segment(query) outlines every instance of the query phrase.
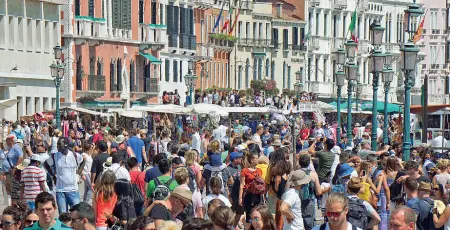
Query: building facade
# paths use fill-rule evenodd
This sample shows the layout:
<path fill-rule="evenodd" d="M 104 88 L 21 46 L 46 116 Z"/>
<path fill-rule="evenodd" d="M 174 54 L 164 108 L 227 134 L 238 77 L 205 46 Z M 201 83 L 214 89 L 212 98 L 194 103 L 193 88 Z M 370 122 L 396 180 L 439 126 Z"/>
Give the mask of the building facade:
<path fill-rule="evenodd" d="M 376 19 L 385 29 L 383 40 L 382 51 L 392 53 L 394 57 L 392 67 L 395 72 L 393 81 L 390 86 L 389 101 L 398 102 L 403 102 L 403 74 L 400 68 L 400 46 L 409 39 L 409 35 L 405 32 L 404 23 L 404 11 L 412 1 L 401 0 L 393 2 L 384 0 L 373 1 L 367 0 L 335 0 L 328 2 L 317 0 L 309 0 L 308 7 L 307 33 L 311 34 L 308 40 L 308 56 L 306 61 L 305 84 L 308 91 L 316 92 L 323 98 L 336 97 L 337 92 L 335 73 L 338 68 L 333 54 L 340 48 L 344 48 L 344 44 L 351 36 L 349 31 L 352 15 L 355 10 L 357 15 L 355 33 L 358 38 L 358 45 L 356 61 L 359 73 L 357 79 L 362 86 L 362 93 L 358 97 L 364 100 L 372 100 L 373 75 L 369 69 L 371 65 L 369 56 L 372 49 L 371 40 L 370 26 Z M 418 71 L 415 77 L 415 85 L 412 90 L 413 98 L 417 99 L 415 95 L 420 91 L 421 65 L 418 63 Z M 382 77 L 379 78 L 378 101 L 384 101 L 384 97 Z M 347 97 L 347 82 L 342 89 L 343 97 Z M 423 59 L 425 53 L 421 52 L 419 56 Z M 417 26 L 418 20 L 410 23 Z"/>
<path fill-rule="evenodd" d="M 447 22 L 448 18 L 446 14 L 447 7 L 445 1 L 433 0 L 423 1 L 424 7 L 427 13 L 425 17 L 423 35 L 420 43 L 424 45 L 422 50 L 426 55 L 421 65 L 422 67 L 422 83 L 426 74 L 428 77 L 428 100 L 429 104 L 445 104 L 449 102 L 446 89 L 445 90 L 446 83 L 446 79 L 448 75 L 448 67 L 446 64 L 446 55 L 447 46 L 446 48 L 447 38 Z"/>
<path fill-rule="evenodd" d="M 30 115 L 55 108 L 56 102 L 56 92 L 54 83 L 50 73 L 50 66 L 53 61 L 53 48 L 56 44 L 60 44 L 60 20 L 59 7 L 65 2 L 61 0 L 0 0 L 0 64 L 0 116 L 12 120 L 18 120 L 21 116 Z"/>
<path fill-rule="evenodd" d="M 304 19 L 305 11 L 305 1 L 278 1 L 277 0 L 256 2 L 250 1 L 243 1 L 234 34 L 237 39 L 237 47 L 232 53 L 230 58 L 232 71 L 231 78 L 233 88 L 238 89 L 244 89 L 249 88 L 252 80 L 261 80 L 265 78 L 275 80 L 279 89 L 292 89 L 296 81 L 295 73 L 299 71 L 303 71 L 304 63 L 304 56 L 306 53 L 306 45 L 302 42 L 305 35 L 305 27 L 306 23 Z"/>
<path fill-rule="evenodd" d="M 62 32 L 64 55 L 62 62 L 65 67 L 65 80 L 62 85 L 63 104 L 82 107 L 95 110 L 106 110 L 110 108 L 127 108 L 135 105 L 146 104 L 151 101 L 156 102 L 159 91 L 159 81 L 161 77 L 161 67 L 160 52 L 167 43 L 167 26 L 161 22 L 166 21 L 161 15 L 166 11 L 165 6 L 157 1 L 145 0 L 134 1 L 130 0 L 76 0 L 71 4 L 66 4 L 62 12 L 64 16 L 62 23 Z"/>

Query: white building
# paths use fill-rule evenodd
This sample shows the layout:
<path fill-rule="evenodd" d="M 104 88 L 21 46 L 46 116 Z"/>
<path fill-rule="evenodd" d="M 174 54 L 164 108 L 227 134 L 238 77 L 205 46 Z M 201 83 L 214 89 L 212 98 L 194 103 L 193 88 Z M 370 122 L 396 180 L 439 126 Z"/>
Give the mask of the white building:
<path fill-rule="evenodd" d="M 63 0 L 0 0 L 0 103 L 1 109 L 0 116 L 12 120 L 16 120 L 25 115 L 29 115 L 46 110 L 54 108 L 56 104 L 56 92 L 54 83 L 50 73 L 50 66 L 53 61 L 53 47 L 60 43 L 60 24 L 59 5 L 63 4 Z M 16 103 L 12 102 L 17 99 Z"/>
<path fill-rule="evenodd" d="M 394 55 L 394 62 L 392 66 L 395 72 L 394 79 L 390 86 L 389 101 L 403 101 L 403 75 L 399 66 L 401 44 L 409 39 L 409 35 L 404 30 L 404 11 L 411 2 L 410 0 L 399 0 L 394 2 L 383 0 L 334 0 L 330 1 L 310 0 L 308 4 L 309 13 L 306 27 L 311 36 L 308 45 L 308 56 L 306 62 L 305 81 L 308 91 L 319 93 L 319 97 L 325 98 L 336 97 L 337 88 L 334 74 L 337 70 L 333 53 L 339 48 L 344 48 L 344 44 L 351 36 L 349 29 L 353 12 L 357 10 L 356 31 L 359 40 L 356 61 L 360 75 L 357 80 L 364 86 L 360 99 L 372 100 L 373 75 L 369 72 L 370 61 L 368 57 L 372 48 L 369 27 L 377 19 L 385 29 L 382 48 L 384 52 L 388 51 Z M 418 69 L 412 93 L 417 94 L 420 90 L 420 64 Z M 384 86 L 381 75 L 379 79 L 378 101 L 384 101 Z M 343 97 L 347 97 L 347 82 L 342 89 Z M 418 54 L 423 58 L 423 52 Z"/>

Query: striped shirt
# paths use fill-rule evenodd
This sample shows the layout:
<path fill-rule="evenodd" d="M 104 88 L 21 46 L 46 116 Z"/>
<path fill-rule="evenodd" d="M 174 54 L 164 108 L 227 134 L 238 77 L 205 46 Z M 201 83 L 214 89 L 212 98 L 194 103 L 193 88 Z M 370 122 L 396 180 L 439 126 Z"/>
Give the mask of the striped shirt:
<path fill-rule="evenodd" d="M 28 201 L 34 201 L 37 195 L 42 192 L 39 182 L 45 182 L 46 180 L 45 174 L 44 170 L 35 166 L 28 166 L 22 171 L 21 176 L 21 183 L 24 184 L 24 199 Z"/>

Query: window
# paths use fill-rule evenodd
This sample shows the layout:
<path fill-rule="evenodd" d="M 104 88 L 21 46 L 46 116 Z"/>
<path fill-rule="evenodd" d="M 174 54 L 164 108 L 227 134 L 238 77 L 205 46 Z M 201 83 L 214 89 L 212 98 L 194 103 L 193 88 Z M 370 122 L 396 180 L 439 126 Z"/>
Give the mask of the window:
<path fill-rule="evenodd" d="M 174 83 L 178 82 L 178 61 L 174 60 L 173 63 L 173 81 Z"/>
<path fill-rule="evenodd" d="M 102 7 L 101 6 L 102 14 L 102 18 L 105 18 L 105 14 L 107 7 L 106 6 L 107 0 L 103 0 L 101 1 Z"/>
<path fill-rule="evenodd" d="M 298 27 L 293 27 L 292 39 L 292 43 L 295 45 L 298 45 L 298 36 L 299 30 L 298 32 Z"/>
<path fill-rule="evenodd" d="M 32 49 L 33 51 L 33 39 L 34 41 L 33 36 L 33 20 L 29 19 L 27 19 L 27 50 L 31 51 Z"/>
<path fill-rule="evenodd" d="M 245 71 L 245 87 L 248 88 L 250 87 L 249 80 L 249 70 L 250 62 L 248 58 L 247 58 L 246 62 Z"/>
<path fill-rule="evenodd" d="M 328 36 L 327 32 L 328 18 L 328 14 L 324 14 L 324 37 L 327 37 Z"/>
<path fill-rule="evenodd" d="M 15 43 L 15 35 L 14 31 L 15 25 L 15 20 L 14 16 L 10 16 L 9 18 L 9 22 L 8 26 L 9 30 L 9 49 L 14 49 Z"/>
<path fill-rule="evenodd" d="M 286 67 L 288 68 L 288 74 L 287 72 L 288 76 L 287 74 L 288 80 L 287 85 L 288 83 L 288 89 L 291 89 L 291 66 Z"/>
<path fill-rule="evenodd" d="M 256 39 L 257 37 L 257 23 L 255 22 L 253 22 L 253 39 Z"/>
<path fill-rule="evenodd" d="M 315 71 L 315 81 L 316 81 L 320 80 L 318 79 L 319 69 L 318 67 L 319 63 L 319 59 L 316 59 L 315 62 L 315 67 L 314 65 Z"/>
<path fill-rule="evenodd" d="M 112 57 L 110 65 L 110 91 L 116 91 L 116 82 L 115 84 L 116 80 L 115 67 L 115 61 Z M 81 63 L 81 55 L 80 58 L 79 62 Z M 81 79 L 80 81 L 80 86 L 81 84 Z"/>
<path fill-rule="evenodd" d="M 117 91 L 122 91 L 122 59 L 118 58 L 117 61 L 117 76 L 116 81 L 117 79 L 117 84 L 116 89 L 117 87 Z"/>
<path fill-rule="evenodd" d="M 238 66 L 238 89 L 241 89 L 242 73 L 242 66 Z"/>
<path fill-rule="evenodd" d="M 226 83 L 224 87 L 229 88 L 230 88 L 230 84 L 231 82 L 230 78 L 231 76 L 229 74 L 229 63 L 226 63 L 225 65 L 225 69 Z"/>
<path fill-rule="evenodd" d="M 90 59 L 89 68 L 89 74 L 91 75 L 95 75 L 95 71 L 96 61 L 95 57 L 91 57 Z"/>
<path fill-rule="evenodd" d="M 258 62 L 257 58 L 254 58 L 253 69 L 253 80 L 256 80 L 257 78 L 257 74 Z"/>
<path fill-rule="evenodd" d="M 286 87 L 286 63 L 284 60 L 283 65 L 283 77 L 282 81 L 283 85 L 283 89 L 287 88 Z"/>
<path fill-rule="evenodd" d="M 80 16 L 80 0 L 75 0 L 75 16 Z"/>
<path fill-rule="evenodd" d="M 89 3 L 88 8 L 89 12 L 88 13 L 90 17 L 96 17 L 94 16 L 95 12 L 94 14 L 95 10 L 95 5 L 94 0 L 89 0 Z"/>
<path fill-rule="evenodd" d="M 212 79 L 212 86 L 214 86 L 216 81 L 216 73 L 217 75 L 216 70 L 216 62 L 213 62 L 213 73 L 212 71 L 213 75 L 211 81 Z"/>
<path fill-rule="evenodd" d="M 346 25 L 346 17 L 344 14 L 343 19 L 343 21 L 342 26 L 343 24 L 342 31 L 342 37 L 346 38 L 345 37 L 345 34 L 347 30 Z"/>
<path fill-rule="evenodd" d="M 442 45 L 440 51 L 441 64 L 444 65 L 445 65 L 445 47 L 446 46 Z M 441 67 L 444 68 L 444 67 L 445 66 Z"/>
<path fill-rule="evenodd" d="M 16 47 L 21 50 L 25 49 L 24 48 L 24 19 L 21 17 L 19 17 L 17 18 L 18 22 L 18 38 L 16 40 L 17 44 Z M 1 34 L 1 30 L 0 32 Z"/>
<path fill-rule="evenodd" d="M 263 34 L 264 36 L 263 31 L 263 23 L 259 23 L 259 34 L 258 38 L 261 39 L 263 39 Z"/>
<path fill-rule="evenodd" d="M 170 60 L 166 59 L 165 62 L 165 81 L 168 82 L 170 81 Z"/>
<path fill-rule="evenodd" d="M 144 23 L 144 2 L 143 0 L 139 0 L 139 23 Z M 156 21 L 156 2 L 152 2 L 151 5 L 152 12 L 151 19 L 152 19 L 152 24 L 156 24 L 157 23 L 153 23 L 153 21 Z"/>
<path fill-rule="evenodd" d="M 53 31 L 52 35 L 53 37 L 52 41 L 53 43 L 51 47 L 51 49 L 52 49 L 54 45 L 59 44 L 61 44 L 60 40 L 60 36 L 58 32 L 59 25 L 58 22 L 53 22 Z"/>
<path fill-rule="evenodd" d="M 312 59 L 310 58 L 308 58 L 308 68 L 307 66 L 308 70 L 308 76 L 307 77 L 308 81 L 311 81 L 311 78 L 310 77 L 312 68 L 311 67 L 312 63 Z"/>
<path fill-rule="evenodd" d="M 263 59 L 258 59 L 259 64 L 258 65 L 258 80 L 262 80 L 262 76 L 263 64 Z"/>
<path fill-rule="evenodd" d="M 6 28 L 4 23 L 5 17 L 4 15 L 0 15 L 0 48 L 4 48 L 5 46 L 6 41 L 5 38 L 6 32 Z"/>
<path fill-rule="evenodd" d="M 288 29 L 284 29 L 283 32 L 283 49 L 287 50 L 288 48 L 288 36 L 289 34 Z"/>
<path fill-rule="evenodd" d="M 327 82 L 327 76 L 326 78 L 327 68 L 327 59 L 323 59 L 323 82 Z"/>
<path fill-rule="evenodd" d="M 270 63 L 268 58 L 267 57 L 266 61 L 265 65 L 266 64 L 265 76 L 268 77 L 270 72 Z"/>
<path fill-rule="evenodd" d="M 316 27 L 315 30 L 315 35 L 319 35 L 319 31 L 320 25 L 319 19 L 320 13 L 316 13 L 316 17 L 315 26 Z"/>
<path fill-rule="evenodd" d="M 250 22 L 246 22 L 246 39 L 249 39 L 250 31 Z"/>
<path fill-rule="evenodd" d="M 130 60 L 130 76 L 129 74 L 130 80 L 129 79 L 130 85 L 130 92 L 131 92 L 135 91 L 136 87 L 135 86 L 135 65 L 133 60 Z"/>
<path fill-rule="evenodd" d="M 166 22 L 164 20 L 164 10 L 165 8 L 163 4 L 161 2 L 159 10 L 160 14 L 160 22 L 158 23 L 162 24 L 166 24 Z"/>
<path fill-rule="evenodd" d="M 271 80 L 275 80 L 275 61 L 272 61 L 271 66 Z"/>
<path fill-rule="evenodd" d="M 367 71 L 366 66 L 367 62 L 365 61 L 364 60 L 363 69 L 363 83 L 368 83 L 367 78 Z"/>
<path fill-rule="evenodd" d="M 82 90 L 82 80 L 83 76 L 82 61 L 82 56 L 80 55 L 77 60 L 76 63 L 76 70 L 75 68 L 76 74 L 76 89 L 78 90 Z M 113 59 L 112 58 L 110 66 L 114 66 L 113 61 Z M 114 76 L 110 75 L 111 77 L 110 81 L 113 82 L 113 77 Z M 113 68 L 111 68 L 111 73 L 113 73 Z"/>
<path fill-rule="evenodd" d="M 44 51 L 49 52 L 51 50 L 50 45 L 50 40 L 51 34 L 53 30 L 51 23 L 49 21 L 45 21 L 45 33 L 43 34 L 44 46 Z"/>
<path fill-rule="evenodd" d="M 131 0 L 112 0 L 112 19 L 113 17 L 112 23 L 112 27 L 114 28 L 131 30 Z"/>
<path fill-rule="evenodd" d="M 180 76 L 179 80 L 180 78 L 180 82 L 183 82 L 183 75 L 184 77 L 183 72 L 183 61 L 180 61 L 179 76 Z"/>
<path fill-rule="evenodd" d="M 337 37 L 338 31 L 338 24 L 337 15 L 333 15 L 333 37 Z"/>
<path fill-rule="evenodd" d="M 42 37 L 41 30 L 41 22 L 40 20 L 36 20 L 36 27 L 35 25 L 36 35 L 35 43 L 36 45 L 36 51 L 41 51 L 41 41 Z"/>
<path fill-rule="evenodd" d="M 242 23 L 240 20 L 238 23 L 238 32 L 237 30 L 238 36 L 236 37 L 241 38 L 242 30 Z"/>
<path fill-rule="evenodd" d="M 436 11 L 432 11 L 430 12 L 431 14 L 431 29 L 438 29 L 438 12 Z"/>
<path fill-rule="evenodd" d="M 271 39 L 270 36 L 270 23 L 266 23 L 266 33 L 265 37 L 266 35 L 265 39 Z"/>

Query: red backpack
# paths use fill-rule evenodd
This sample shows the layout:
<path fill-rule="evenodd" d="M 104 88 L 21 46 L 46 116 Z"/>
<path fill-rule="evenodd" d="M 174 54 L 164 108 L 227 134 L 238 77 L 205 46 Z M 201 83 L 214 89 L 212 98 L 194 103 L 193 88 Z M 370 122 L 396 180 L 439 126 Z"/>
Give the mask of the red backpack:
<path fill-rule="evenodd" d="M 250 172 L 254 177 L 253 181 L 249 183 L 247 191 L 253 194 L 258 195 L 262 195 L 266 193 L 266 187 L 265 180 L 263 179 L 256 173 L 257 171 L 253 172 Z"/>

